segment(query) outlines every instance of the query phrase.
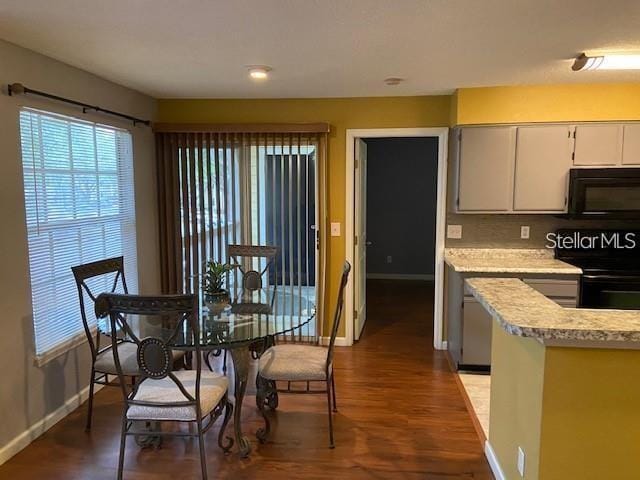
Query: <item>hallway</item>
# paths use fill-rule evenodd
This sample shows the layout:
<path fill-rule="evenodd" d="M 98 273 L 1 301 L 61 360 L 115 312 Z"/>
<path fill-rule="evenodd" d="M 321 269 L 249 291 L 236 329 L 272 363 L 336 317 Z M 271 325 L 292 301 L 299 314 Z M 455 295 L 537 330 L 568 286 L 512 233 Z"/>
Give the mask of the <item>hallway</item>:
<path fill-rule="evenodd" d="M 444 354 L 433 350 L 431 320 L 433 284 L 428 282 L 369 281 L 368 286 L 368 319 L 361 341 L 353 348 L 337 348 L 335 361 L 339 413 L 335 415 L 336 450 L 327 449 L 326 405 L 324 396 L 283 395 L 274 417 L 272 437 L 265 445 L 258 444 L 253 434 L 261 424 L 252 396 L 245 400 L 243 429 L 252 439 L 253 453 L 249 459 L 242 460 L 234 453 L 225 457 L 216 445 L 217 427 L 207 434 L 207 449 L 210 478 L 241 479 L 390 479 L 426 480 L 492 478 L 483 450 Z M 89 435 L 84 432 L 85 407 L 76 410 L 0 468 L 0 479 L 89 480 L 115 478 L 120 424 L 121 398 L 119 389 L 107 388 L 97 394 L 93 430 Z M 178 439 L 167 439 L 160 450 L 140 450 L 132 441 L 128 443 L 125 470 L 125 479 L 198 479 L 197 443 Z"/>

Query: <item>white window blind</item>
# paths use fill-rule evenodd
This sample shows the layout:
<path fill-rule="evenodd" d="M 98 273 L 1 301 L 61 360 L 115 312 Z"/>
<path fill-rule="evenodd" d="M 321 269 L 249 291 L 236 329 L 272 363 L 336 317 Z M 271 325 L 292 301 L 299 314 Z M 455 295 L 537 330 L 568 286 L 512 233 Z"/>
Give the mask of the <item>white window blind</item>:
<path fill-rule="evenodd" d="M 78 295 L 71 269 L 75 265 L 123 255 L 125 259 L 125 274 L 130 292 L 137 292 L 136 245 L 132 146 L 131 135 L 127 131 L 54 114 L 24 108 L 20 114 L 20 125 L 34 329 L 35 333 L 35 349 L 38 363 L 44 363 L 86 339 L 79 309 Z M 104 291 L 110 290 L 113 279 L 104 278 Z M 92 289 L 100 288 L 100 284 L 93 283 Z M 94 320 L 91 308 L 88 319 Z"/>

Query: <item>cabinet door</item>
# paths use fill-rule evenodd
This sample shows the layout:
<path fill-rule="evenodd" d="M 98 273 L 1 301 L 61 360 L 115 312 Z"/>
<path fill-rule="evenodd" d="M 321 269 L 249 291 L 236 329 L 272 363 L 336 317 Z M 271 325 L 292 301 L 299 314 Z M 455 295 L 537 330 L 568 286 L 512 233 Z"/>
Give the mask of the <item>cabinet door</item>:
<path fill-rule="evenodd" d="M 514 210 L 527 211 L 565 211 L 566 207 L 567 182 L 568 172 L 572 165 L 570 130 L 568 126 L 556 125 L 554 126 L 541 126 L 521 127 L 517 129 L 515 179 L 514 202 Z"/>
<path fill-rule="evenodd" d="M 606 125 L 579 125 L 575 127 L 575 138 L 574 159 L 573 164 L 577 166 L 609 166 L 621 164 L 622 148 L 622 136 L 623 134 L 622 125 L 608 124 Z"/>
<path fill-rule="evenodd" d="M 463 307 L 463 326 L 462 355 L 460 363 L 464 365 L 483 366 L 487 366 L 491 364 L 491 342 L 492 324 L 493 320 L 490 314 L 473 298 L 469 297 L 465 297 Z"/>
<path fill-rule="evenodd" d="M 640 124 L 630 124 L 624 126 L 623 146 L 622 163 L 626 165 L 640 165 Z"/>
<path fill-rule="evenodd" d="M 515 150 L 515 127 L 479 127 L 461 129 L 459 157 L 458 211 L 487 211 L 504 212 L 512 209 L 513 175 L 513 169 Z"/>

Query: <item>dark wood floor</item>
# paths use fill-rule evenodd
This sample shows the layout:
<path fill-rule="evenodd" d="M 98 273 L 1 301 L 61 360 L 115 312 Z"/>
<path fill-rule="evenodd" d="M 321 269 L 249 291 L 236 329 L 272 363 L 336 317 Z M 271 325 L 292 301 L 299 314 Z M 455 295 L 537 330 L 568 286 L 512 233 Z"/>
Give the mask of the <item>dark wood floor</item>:
<path fill-rule="evenodd" d="M 249 459 L 242 460 L 234 453 L 225 456 L 217 447 L 215 426 L 207 435 L 209 478 L 234 479 L 434 479 L 492 479 L 491 474 L 472 422 L 444 355 L 432 349 L 432 283 L 375 281 L 369 283 L 368 319 L 362 340 L 353 348 L 340 348 L 336 354 L 336 376 L 339 413 L 335 416 L 336 450 L 327 449 L 327 425 L 325 396 L 282 395 L 279 409 L 274 415 L 274 430 L 270 441 L 263 445 L 253 442 L 254 451 Z M 120 424 L 121 398 L 119 389 L 107 388 L 97 394 L 93 431 L 89 434 L 84 432 L 85 407 L 78 409 L 0 468 L 0 479 L 79 479 L 115 479 Z M 141 450 L 132 442 L 127 446 L 125 479 L 198 479 L 199 469 L 197 443 L 182 439 L 166 439 L 161 450 Z M 244 430 L 253 434 L 260 423 L 252 396 L 245 399 Z"/>

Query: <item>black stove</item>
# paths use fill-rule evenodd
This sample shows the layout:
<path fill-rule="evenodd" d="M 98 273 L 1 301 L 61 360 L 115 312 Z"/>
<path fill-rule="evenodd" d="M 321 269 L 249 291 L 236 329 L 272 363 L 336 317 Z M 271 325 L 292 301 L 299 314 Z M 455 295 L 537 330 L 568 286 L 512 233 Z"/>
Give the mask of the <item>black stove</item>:
<path fill-rule="evenodd" d="M 573 230 L 563 229 L 556 232 L 554 237 L 556 258 L 579 267 L 583 270 L 580 282 L 580 290 L 578 306 L 586 308 L 640 309 L 640 231 L 630 230 L 602 230 L 588 229 Z"/>

